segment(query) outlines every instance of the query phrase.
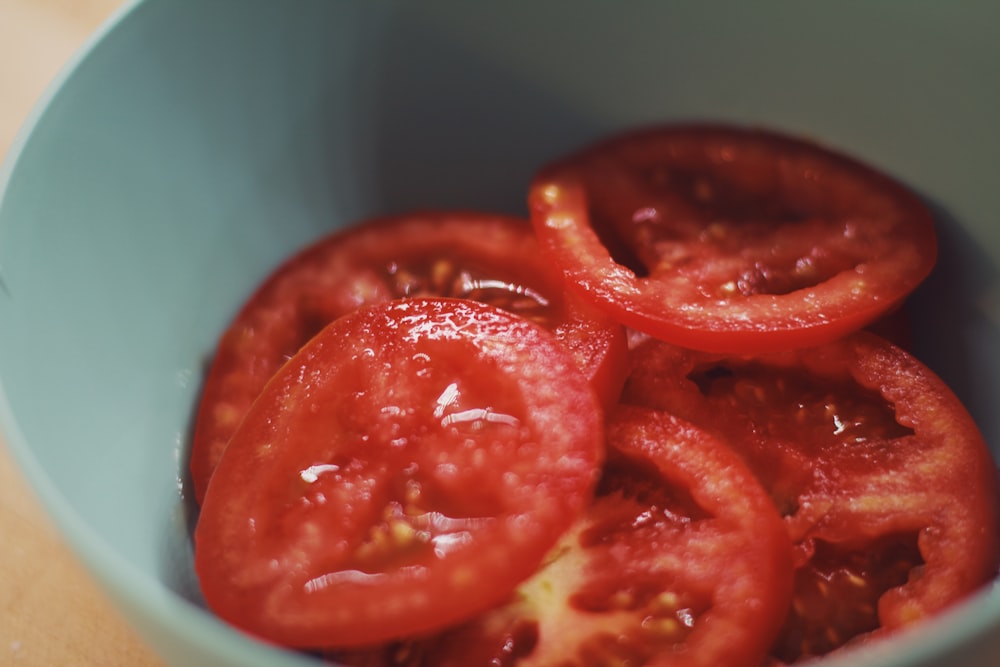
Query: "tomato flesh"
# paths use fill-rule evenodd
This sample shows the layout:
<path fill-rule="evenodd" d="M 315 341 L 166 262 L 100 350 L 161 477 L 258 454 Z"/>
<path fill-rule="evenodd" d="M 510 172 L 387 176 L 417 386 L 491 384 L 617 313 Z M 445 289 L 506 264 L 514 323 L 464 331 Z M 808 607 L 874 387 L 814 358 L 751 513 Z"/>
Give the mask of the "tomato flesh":
<path fill-rule="evenodd" d="M 207 604 L 226 621 L 266 639 L 292 647 L 351 646 L 388 640 L 455 623 L 502 601 L 519 582 L 531 575 L 562 532 L 574 521 L 590 498 L 604 452 L 601 410 L 585 377 L 551 332 L 501 309 L 465 300 L 416 298 L 368 307 L 334 321 L 313 338 L 270 380 L 234 435 L 209 484 L 195 531 L 195 565 Z"/>
<path fill-rule="evenodd" d="M 195 426 L 190 463 L 194 496 L 199 503 L 220 457 L 240 421 L 271 375 L 325 324 L 361 306 L 404 297 L 440 296 L 472 299 L 502 307 L 549 328 L 573 354 L 606 407 L 614 404 L 620 390 L 627 351 L 622 326 L 564 290 L 561 277 L 547 265 L 528 222 L 517 218 L 474 212 L 425 212 L 378 219 L 322 239 L 279 266 L 250 297 L 220 339 L 204 387 Z"/>
<path fill-rule="evenodd" d="M 336 655 L 348 665 L 408 667 L 549 666 L 637 665 L 758 667 L 780 626 L 791 595 L 791 545 L 772 503 L 747 467 L 727 447 L 701 430 L 660 411 L 622 407 L 611 416 L 608 431 L 610 454 L 594 499 L 584 515 L 565 533 L 536 574 L 517 588 L 510 600 L 474 620 L 429 637 L 377 648 L 365 653 Z"/>
<path fill-rule="evenodd" d="M 831 651 L 858 636 L 874 637 L 933 614 L 958 601 L 996 575 L 999 558 L 996 531 L 983 526 L 997 526 L 997 479 L 991 455 L 968 413 L 946 386 L 913 356 L 873 334 L 863 332 L 815 349 L 741 357 L 697 353 L 654 341 L 643 342 L 634 350 L 633 369 L 622 400 L 669 410 L 725 437 L 745 458 L 769 492 L 795 546 L 797 577 L 795 599 L 774 656 L 789 661 Z"/>
<path fill-rule="evenodd" d="M 571 287 L 629 326 L 675 344 L 705 351 L 750 353 L 825 343 L 867 325 L 898 305 L 928 274 L 936 261 L 937 244 L 930 210 L 913 194 L 884 175 L 856 161 L 809 142 L 769 132 L 732 127 L 678 125 L 618 135 L 544 167 L 535 178 L 529 196 L 533 222 L 544 249 L 564 271 Z"/>
<path fill-rule="evenodd" d="M 791 664 L 805 658 L 824 655 L 840 648 L 853 638 L 878 632 L 880 625 L 878 610 L 879 599 L 888 591 L 905 585 L 911 573 L 924 563 L 919 552 L 916 533 L 903 535 L 888 535 L 853 548 L 844 545 L 828 543 L 818 539 L 812 543 L 808 561 L 796 570 L 794 588 L 795 592 L 790 612 L 772 650 L 772 655 L 782 663 Z"/>

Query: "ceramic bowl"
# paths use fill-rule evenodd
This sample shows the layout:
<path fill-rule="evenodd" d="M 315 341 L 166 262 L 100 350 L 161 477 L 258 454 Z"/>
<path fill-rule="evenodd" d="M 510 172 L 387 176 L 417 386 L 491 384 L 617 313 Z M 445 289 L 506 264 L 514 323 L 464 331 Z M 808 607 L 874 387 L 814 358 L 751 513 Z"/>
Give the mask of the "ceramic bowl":
<path fill-rule="evenodd" d="M 915 297 L 916 353 L 955 387 L 1000 455 L 1000 223 L 1000 129 L 998 6 L 984 3 L 701 3 L 530 3 L 252 1 L 151 0 L 130 5 L 96 36 L 54 83 L 25 126 L 0 171 L 0 414 L 8 444 L 66 540 L 149 645 L 170 665 L 307 666 L 315 660 L 261 645 L 222 624 L 201 607 L 192 573 L 189 512 L 184 485 L 186 448 L 202 372 L 216 337 L 250 289 L 287 254 L 325 232 L 371 215 L 424 207 L 472 207 L 524 214 L 525 184 L 539 163 L 613 131 L 651 122 L 692 119 L 757 124 L 822 140 L 892 173 L 931 202 L 940 220 L 941 256 L 937 270 Z M 913 667 L 995 664 L 1000 647 L 1000 591 L 992 586 L 933 623 L 835 665 Z"/>

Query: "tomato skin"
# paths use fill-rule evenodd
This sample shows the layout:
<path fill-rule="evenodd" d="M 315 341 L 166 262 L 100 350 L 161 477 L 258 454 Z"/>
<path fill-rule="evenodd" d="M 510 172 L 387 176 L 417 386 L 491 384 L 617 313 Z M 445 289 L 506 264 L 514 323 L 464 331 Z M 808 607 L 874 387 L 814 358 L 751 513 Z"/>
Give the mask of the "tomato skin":
<path fill-rule="evenodd" d="M 233 437 L 209 485 L 195 531 L 195 566 L 208 606 L 229 623 L 261 637 L 289 647 L 353 646 L 384 641 L 457 622 L 502 601 L 519 582 L 532 574 L 560 534 L 576 519 L 589 499 L 604 455 L 603 417 L 587 379 L 551 332 L 499 308 L 465 300 L 414 298 L 370 306 L 337 319 L 314 337 L 269 381 Z"/>
<path fill-rule="evenodd" d="M 509 601 L 468 622 L 428 637 L 335 658 L 357 667 L 563 667 L 626 664 L 672 667 L 759 667 L 781 624 L 791 596 L 791 544 L 769 498 L 747 467 L 728 447 L 703 430 L 661 411 L 619 406 L 608 418 L 609 460 L 596 496 L 586 512 L 555 546 L 538 572 L 519 587 Z"/>
<path fill-rule="evenodd" d="M 363 305 L 414 296 L 456 296 L 496 303 L 550 327 L 573 354 L 590 379 L 603 405 L 609 407 L 617 401 L 628 356 L 623 329 L 617 323 L 574 296 L 565 294 L 561 276 L 547 265 L 527 220 L 473 211 L 427 211 L 378 218 L 320 239 L 281 264 L 251 295 L 220 338 L 203 389 L 193 434 L 190 467 L 195 500 L 200 503 L 215 467 L 235 429 L 266 382 L 290 356 L 327 323 Z"/>
<path fill-rule="evenodd" d="M 796 547 L 797 608 L 806 608 L 806 616 L 789 615 L 785 636 L 779 641 L 777 657 L 786 662 L 865 641 L 931 616 L 962 599 L 996 576 L 999 564 L 997 467 L 971 416 L 942 380 L 907 352 L 870 332 L 861 332 L 817 348 L 762 355 L 731 356 L 694 352 L 655 341 L 642 342 L 633 352 L 633 369 L 622 400 L 668 410 L 728 438 L 751 466 L 783 514 L 789 535 Z M 870 631 L 852 638 L 846 627 L 858 623 L 856 605 L 869 606 Z M 802 588 L 825 578 L 823 600 Z M 853 620 L 836 620 L 849 611 Z M 898 574 L 885 571 L 905 566 Z M 827 618 L 818 624 L 808 618 Z"/>
<path fill-rule="evenodd" d="M 659 471 L 671 482 L 685 484 L 698 504 L 727 530 L 733 531 L 732 541 L 708 554 L 699 574 L 705 584 L 714 585 L 713 606 L 696 624 L 680 652 L 656 656 L 650 664 L 665 666 L 757 665 L 767 649 L 791 596 L 790 561 L 787 538 L 763 490 L 728 446 L 699 429 L 669 414 L 621 406 L 609 428 L 609 440 L 627 457 L 647 457 L 656 461 Z M 684 566 L 691 566 L 684 553 Z"/>
<path fill-rule="evenodd" d="M 666 125 L 616 135 L 546 166 L 535 176 L 528 197 L 532 220 L 543 248 L 563 270 L 571 287 L 627 326 L 683 347 L 723 353 L 752 353 L 823 344 L 861 328 L 898 306 L 930 272 L 938 254 L 933 218 L 927 206 L 897 182 L 859 162 L 810 142 L 762 130 L 718 125 Z"/>

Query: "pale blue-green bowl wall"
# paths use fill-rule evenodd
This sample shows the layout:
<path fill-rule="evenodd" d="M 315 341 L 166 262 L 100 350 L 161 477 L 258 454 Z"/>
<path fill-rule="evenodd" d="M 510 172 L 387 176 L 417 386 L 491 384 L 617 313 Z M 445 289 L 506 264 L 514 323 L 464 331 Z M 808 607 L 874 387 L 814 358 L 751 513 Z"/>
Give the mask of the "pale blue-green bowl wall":
<path fill-rule="evenodd" d="M 758 123 L 815 136 L 892 171 L 932 201 L 942 218 L 942 268 L 918 294 L 918 353 L 957 388 L 999 453 L 1000 295 L 996 283 L 1000 246 L 1000 102 L 998 12 L 987 4 L 793 3 L 668 4 L 562 3 L 264 2 L 165 0 L 136 4 L 96 39 L 40 105 L 0 171 L 0 415 L 12 450 L 69 541 L 153 646 L 174 665 L 292 665 L 306 659 L 261 649 L 202 613 L 190 570 L 187 511 L 182 496 L 188 430 L 204 364 L 217 334 L 251 287 L 281 258 L 313 237 L 364 216 L 418 207 L 473 207 L 523 212 L 524 187 L 539 162 L 617 128 L 668 119 L 713 119 Z M 872 665 L 993 665 L 981 640 L 1000 651 L 1000 591 L 989 591 Z"/>

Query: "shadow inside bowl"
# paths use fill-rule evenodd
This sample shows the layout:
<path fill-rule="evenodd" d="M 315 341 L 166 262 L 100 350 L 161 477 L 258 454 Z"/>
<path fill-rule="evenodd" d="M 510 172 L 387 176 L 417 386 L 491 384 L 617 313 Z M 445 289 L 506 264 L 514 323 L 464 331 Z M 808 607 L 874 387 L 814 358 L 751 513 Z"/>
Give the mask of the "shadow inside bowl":
<path fill-rule="evenodd" d="M 938 262 L 928 279 L 913 293 L 908 306 L 912 317 L 914 354 L 940 376 L 963 402 L 985 435 L 1000 433 L 1000 417 L 995 409 L 995 398 L 1000 390 L 1000 363 L 990 351 L 1000 339 L 1000 320 L 989 315 L 991 305 L 995 312 L 1000 284 L 1000 272 L 994 260 L 968 232 L 967 227 L 940 203 L 929 201 L 937 222 L 939 249 Z M 997 443 L 992 441 L 994 456 L 998 457 Z"/>

